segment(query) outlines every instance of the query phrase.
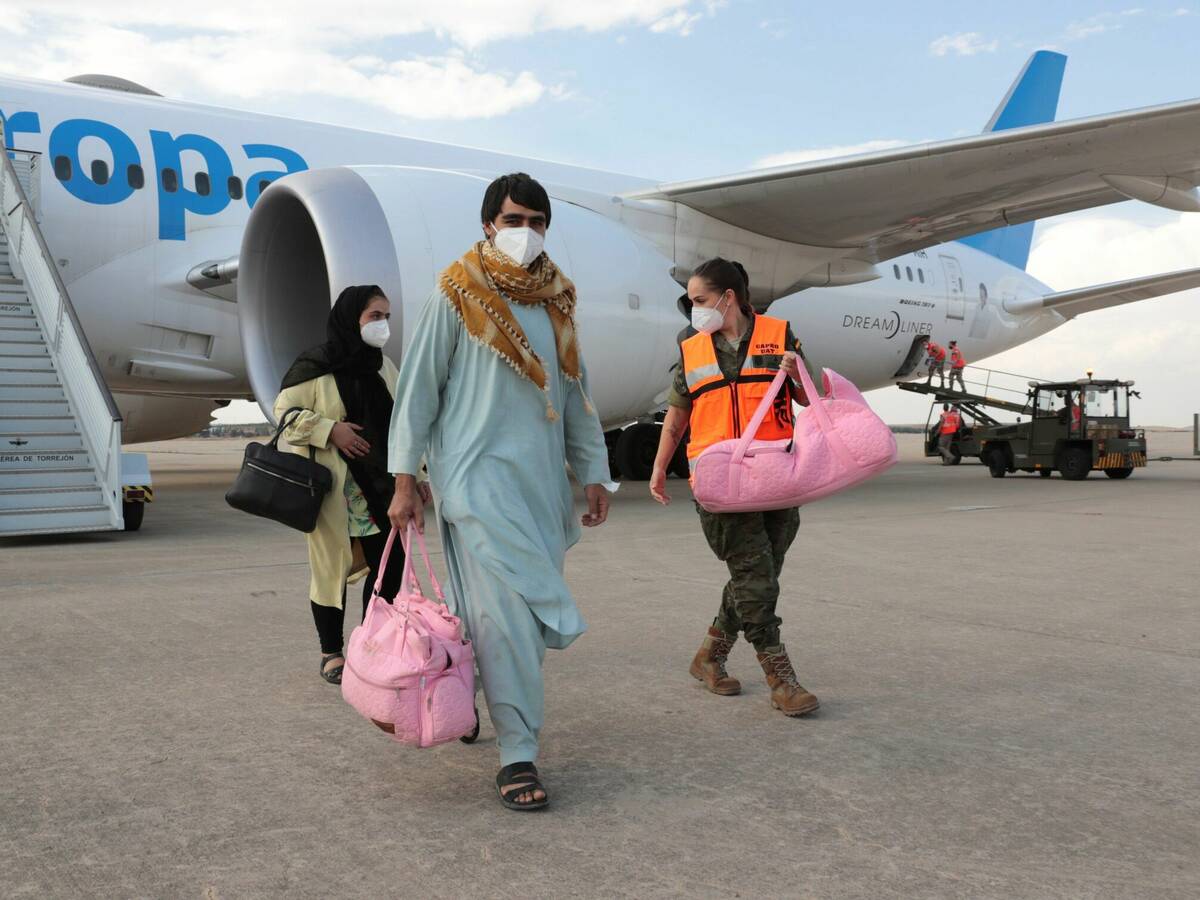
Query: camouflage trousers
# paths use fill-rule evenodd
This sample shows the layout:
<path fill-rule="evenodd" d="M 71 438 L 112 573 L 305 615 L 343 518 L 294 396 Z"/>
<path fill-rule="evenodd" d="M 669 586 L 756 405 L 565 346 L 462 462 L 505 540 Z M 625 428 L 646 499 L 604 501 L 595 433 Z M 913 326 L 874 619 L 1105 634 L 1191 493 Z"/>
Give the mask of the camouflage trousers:
<path fill-rule="evenodd" d="M 797 535 L 800 518 L 798 509 L 751 513 L 709 513 L 697 505 L 703 531 L 712 551 L 728 566 L 730 578 L 723 590 L 721 606 L 712 625 L 729 635 L 743 634 L 758 652 L 779 644 L 781 619 L 775 612 L 780 591 L 779 578 L 786 553 Z"/>

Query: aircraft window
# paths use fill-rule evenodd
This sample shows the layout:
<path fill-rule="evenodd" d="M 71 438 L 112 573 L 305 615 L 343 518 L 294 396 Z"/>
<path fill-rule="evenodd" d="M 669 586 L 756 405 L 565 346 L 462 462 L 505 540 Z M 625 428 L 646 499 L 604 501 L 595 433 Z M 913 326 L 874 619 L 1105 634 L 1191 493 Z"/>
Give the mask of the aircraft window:
<path fill-rule="evenodd" d="M 260 195 L 270 184 L 271 180 L 267 179 L 261 179 L 258 183 L 259 191 Z"/>
<path fill-rule="evenodd" d="M 145 181 L 144 171 L 140 165 L 134 164 L 130 164 L 127 170 L 127 180 L 129 185 L 135 189 L 140 189 L 144 187 Z"/>
<path fill-rule="evenodd" d="M 901 278 L 899 265 L 893 265 L 894 276 L 898 280 Z"/>
<path fill-rule="evenodd" d="M 918 268 L 917 272 L 919 281 L 923 285 L 925 282 L 925 278 L 923 269 Z"/>
<path fill-rule="evenodd" d="M 164 168 L 161 173 L 162 187 L 165 192 L 170 193 L 176 192 L 178 188 L 178 176 L 175 170 L 171 168 Z"/>
<path fill-rule="evenodd" d="M 69 181 L 72 176 L 72 168 L 70 159 L 64 155 L 55 156 L 54 163 L 54 168 L 55 176 L 61 181 Z"/>
<path fill-rule="evenodd" d="M 208 196 L 211 192 L 211 183 L 210 176 L 204 172 L 198 172 L 195 176 L 195 190 L 198 195 L 203 196 Z"/>
<path fill-rule="evenodd" d="M 905 269 L 908 281 L 911 282 L 913 281 L 913 272 L 911 267 L 906 266 Z"/>
<path fill-rule="evenodd" d="M 236 176 L 231 176 L 228 180 L 228 192 L 232 200 L 240 200 L 243 196 L 243 186 L 241 180 Z"/>
<path fill-rule="evenodd" d="M 104 185 L 108 183 L 109 179 L 109 172 L 107 163 L 102 160 L 94 160 L 91 165 L 91 180 L 98 185 Z"/>

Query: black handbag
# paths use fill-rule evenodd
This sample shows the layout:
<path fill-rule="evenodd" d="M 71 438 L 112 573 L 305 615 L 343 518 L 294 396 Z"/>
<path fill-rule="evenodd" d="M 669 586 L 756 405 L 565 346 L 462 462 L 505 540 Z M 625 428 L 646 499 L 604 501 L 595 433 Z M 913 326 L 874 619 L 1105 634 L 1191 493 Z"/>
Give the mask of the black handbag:
<path fill-rule="evenodd" d="M 230 506 L 247 513 L 276 521 L 308 534 L 315 529 L 321 504 L 332 486 L 333 479 L 330 470 L 312 460 L 313 450 L 310 445 L 308 458 L 277 448 L 282 433 L 303 409 L 295 406 L 285 412 L 271 441 L 265 445 L 255 442 L 247 445 L 241 470 L 225 498 Z"/>

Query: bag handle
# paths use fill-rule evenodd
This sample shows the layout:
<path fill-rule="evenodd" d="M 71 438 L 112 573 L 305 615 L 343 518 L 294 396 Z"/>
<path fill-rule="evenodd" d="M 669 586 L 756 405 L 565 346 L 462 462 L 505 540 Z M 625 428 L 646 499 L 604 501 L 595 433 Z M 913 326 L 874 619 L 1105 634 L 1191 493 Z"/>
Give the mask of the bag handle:
<path fill-rule="evenodd" d="M 284 430 L 291 426 L 298 416 L 305 411 L 305 408 L 300 406 L 294 406 L 285 411 L 280 418 L 278 426 L 272 438 L 267 444 L 273 449 L 278 450 L 278 443 Z M 308 447 L 309 459 L 315 459 L 315 450 L 311 444 Z M 294 413 L 291 419 L 287 418 Z"/>
<path fill-rule="evenodd" d="M 415 587 L 419 593 L 423 588 L 413 568 L 412 561 L 412 536 L 416 535 L 416 541 L 421 552 L 432 587 L 438 600 L 445 604 L 445 596 L 433 570 L 423 535 L 410 521 L 402 546 L 405 552 L 405 563 L 402 574 L 401 584 Z M 392 526 L 379 565 L 379 569 L 373 591 L 373 596 L 379 595 L 382 588 L 383 578 L 387 568 L 387 563 L 396 538 L 399 533 L 397 528 Z"/>

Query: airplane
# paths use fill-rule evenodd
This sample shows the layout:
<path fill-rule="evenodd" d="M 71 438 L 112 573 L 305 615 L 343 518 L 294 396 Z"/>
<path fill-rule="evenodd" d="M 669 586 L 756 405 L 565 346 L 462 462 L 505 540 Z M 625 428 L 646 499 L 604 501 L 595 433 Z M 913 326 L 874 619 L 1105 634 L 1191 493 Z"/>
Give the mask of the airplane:
<path fill-rule="evenodd" d="M 498 173 L 526 170 L 546 186 L 555 208 L 545 248 L 579 287 L 579 329 L 596 405 L 627 476 L 644 477 L 658 437 L 653 422 L 678 359 L 679 289 L 698 262 L 720 254 L 746 265 L 756 308 L 788 319 L 813 363 L 835 369 L 866 391 L 913 377 L 929 340 L 956 341 L 973 363 L 1034 339 L 1079 315 L 1200 285 L 1200 268 L 1057 293 L 1025 272 L 1035 219 L 1132 199 L 1182 211 L 1200 211 L 1200 100 L 1054 122 L 1066 56 L 1039 50 L 1030 57 L 980 135 L 865 154 L 673 183 L 384 134 L 174 101 L 113 75 L 85 75 L 60 83 L 0 77 L 0 116 L 9 149 L 36 161 L 36 219 L 95 359 L 95 367 L 121 412 L 125 443 L 190 435 L 208 424 L 215 406 L 239 398 L 256 400 L 268 416 L 282 375 L 298 352 L 321 341 L 330 300 L 348 283 L 379 283 L 393 302 L 393 339 L 386 351 L 399 363 L 411 323 L 433 288 L 436 274 L 481 235 L 476 215 L 485 184 Z"/>

